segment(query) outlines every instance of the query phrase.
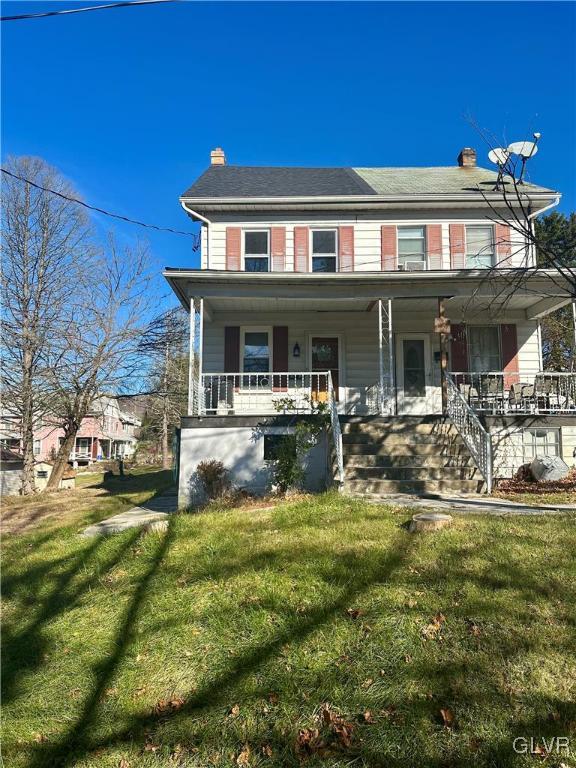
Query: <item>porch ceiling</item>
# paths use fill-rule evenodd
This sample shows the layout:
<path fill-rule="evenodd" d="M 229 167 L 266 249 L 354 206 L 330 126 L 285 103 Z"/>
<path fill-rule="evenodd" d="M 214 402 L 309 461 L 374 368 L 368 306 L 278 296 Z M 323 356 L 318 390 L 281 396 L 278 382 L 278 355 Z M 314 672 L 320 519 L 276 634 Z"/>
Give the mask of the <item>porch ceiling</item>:
<path fill-rule="evenodd" d="M 568 303 L 571 298 L 569 285 L 555 272 L 540 270 L 527 277 L 518 270 L 507 270 L 488 276 L 484 270 L 426 272 L 422 273 L 384 272 L 346 274 L 340 273 L 319 275 L 312 273 L 265 273 L 257 274 L 216 270 L 183 270 L 167 269 L 164 275 L 185 308 L 189 309 L 191 297 L 203 297 L 208 311 L 296 312 L 301 311 L 330 312 L 351 312 L 376 311 L 378 299 L 392 299 L 395 311 L 413 311 L 417 300 L 419 311 L 437 312 L 437 298 L 445 297 L 447 314 L 453 317 L 482 313 L 496 317 L 504 315 L 528 319 L 540 317 Z"/>

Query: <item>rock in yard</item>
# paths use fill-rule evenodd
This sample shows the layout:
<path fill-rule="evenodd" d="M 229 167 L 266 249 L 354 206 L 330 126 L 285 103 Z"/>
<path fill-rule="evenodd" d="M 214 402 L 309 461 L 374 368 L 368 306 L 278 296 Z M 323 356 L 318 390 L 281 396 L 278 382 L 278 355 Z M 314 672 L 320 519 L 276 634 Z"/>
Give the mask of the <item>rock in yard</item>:
<path fill-rule="evenodd" d="M 412 518 L 409 527 L 409 532 L 424 532 L 437 530 L 451 525 L 453 519 L 451 515 L 448 514 L 429 512 L 415 514 Z"/>
<path fill-rule="evenodd" d="M 534 478 L 538 481 L 549 481 L 564 479 L 569 473 L 569 468 L 565 462 L 558 456 L 546 456 L 535 458 L 530 465 L 530 469 Z"/>

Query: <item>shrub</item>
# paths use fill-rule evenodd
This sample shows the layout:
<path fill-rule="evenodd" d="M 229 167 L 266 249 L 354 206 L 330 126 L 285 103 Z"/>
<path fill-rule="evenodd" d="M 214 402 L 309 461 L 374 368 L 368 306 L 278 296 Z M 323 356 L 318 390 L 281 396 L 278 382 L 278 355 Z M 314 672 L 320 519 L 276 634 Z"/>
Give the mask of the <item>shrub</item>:
<path fill-rule="evenodd" d="M 228 471 L 223 463 L 217 460 L 206 460 L 199 463 L 196 469 L 196 473 L 199 481 L 202 485 L 207 497 L 213 499 L 221 497 L 229 486 Z"/>

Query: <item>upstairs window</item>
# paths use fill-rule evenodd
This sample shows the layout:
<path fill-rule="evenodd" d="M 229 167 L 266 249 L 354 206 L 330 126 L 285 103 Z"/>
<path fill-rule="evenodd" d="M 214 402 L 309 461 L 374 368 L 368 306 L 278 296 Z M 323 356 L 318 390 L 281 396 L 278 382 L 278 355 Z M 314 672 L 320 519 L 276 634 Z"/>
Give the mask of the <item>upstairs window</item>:
<path fill-rule="evenodd" d="M 501 361 L 499 331 L 498 326 L 468 326 L 467 333 L 468 339 L 470 371 L 475 373 L 492 372 L 499 372 L 501 369 Z"/>
<path fill-rule="evenodd" d="M 424 270 L 426 265 L 426 253 L 425 230 L 423 226 L 410 227 L 398 227 L 398 265 L 399 269 L 407 271 L 414 270 Z"/>
<path fill-rule="evenodd" d="M 475 269 L 489 268 L 495 265 L 494 229 L 492 225 L 466 225 L 466 268 Z"/>
<path fill-rule="evenodd" d="M 269 246 L 269 232 L 266 229 L 257 231 L 244 231 L 244 269 L 248 272 L 269 272 L 269 257 L 270 253 Z"/>
<path fill-rule="evenodd" d="M 312 231 L 312 272 L 337 272 L 337 237 L 336 230 L 323 229 Z"/>

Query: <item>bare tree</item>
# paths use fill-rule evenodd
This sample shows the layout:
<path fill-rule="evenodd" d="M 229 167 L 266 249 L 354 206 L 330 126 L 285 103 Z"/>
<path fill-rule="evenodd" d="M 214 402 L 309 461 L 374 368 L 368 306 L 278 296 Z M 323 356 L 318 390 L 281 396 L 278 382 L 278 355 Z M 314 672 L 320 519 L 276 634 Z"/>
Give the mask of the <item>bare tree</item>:
<path fill-rule="evenodd" d="M 81 208 L 75 204 L 11 177 L 3 176 L 2 237 L 3 258 L 1 327 L 2 333 L 2 380 L 3 410 L 17 422 L 21 430 L 24 462 L 22 492 L 26 495 L 35 491 L 34 478 L 33 434 L 35 425 L 51 405 L 46 375 L 47 350 L 62 331 L 62 321 L 70 300 L 70 286 L 74 284 L 81 263 L 89 260 L 92 246 L 87 218 Z M 70 184 L 54 169 L 37 157 L 8 158 L 5 164 L 8 170 L 41 186 L 48 187 L 69 196 L 78 196 Z"/>
<path fill-rule="evenodd" d="M 62 428 L 64 434 L 46 490 L 58 488 L 82 421 L 101 394 L 140 388 L 143 364 L 140 340 L 148 324 L 151 309 L 157 302 L 153 289 L 153 276 L 146 247 L 140 244 L 133 248 L 127 247 L 120 251 L 110 235 L 107 248 L 93 260 L 90 270 L 82 272 L 74 289 L 74 300 L 69 309 L 64 328 L 57 342 L 49 349 L 50 357 L 45 373 L 47 385 L 52 394 L 52 410 L 57 425 Z"/>
<path fill-rule="evenodd" d="M 170 469 L 170 433 L 179 422 L 181 416 L 186 410 L 188 363 L 186 348 L 188 338 L 187 315 L 180 307 L 168 311 L 159 316 L 151 323 L 142 339 L 140 346 L 141 351 L 147 355 L 151 364 L 149 387 L 150 394 L 147 400 L 148 429 L 159 435 L 160 440 L 163 468 Z"/>

